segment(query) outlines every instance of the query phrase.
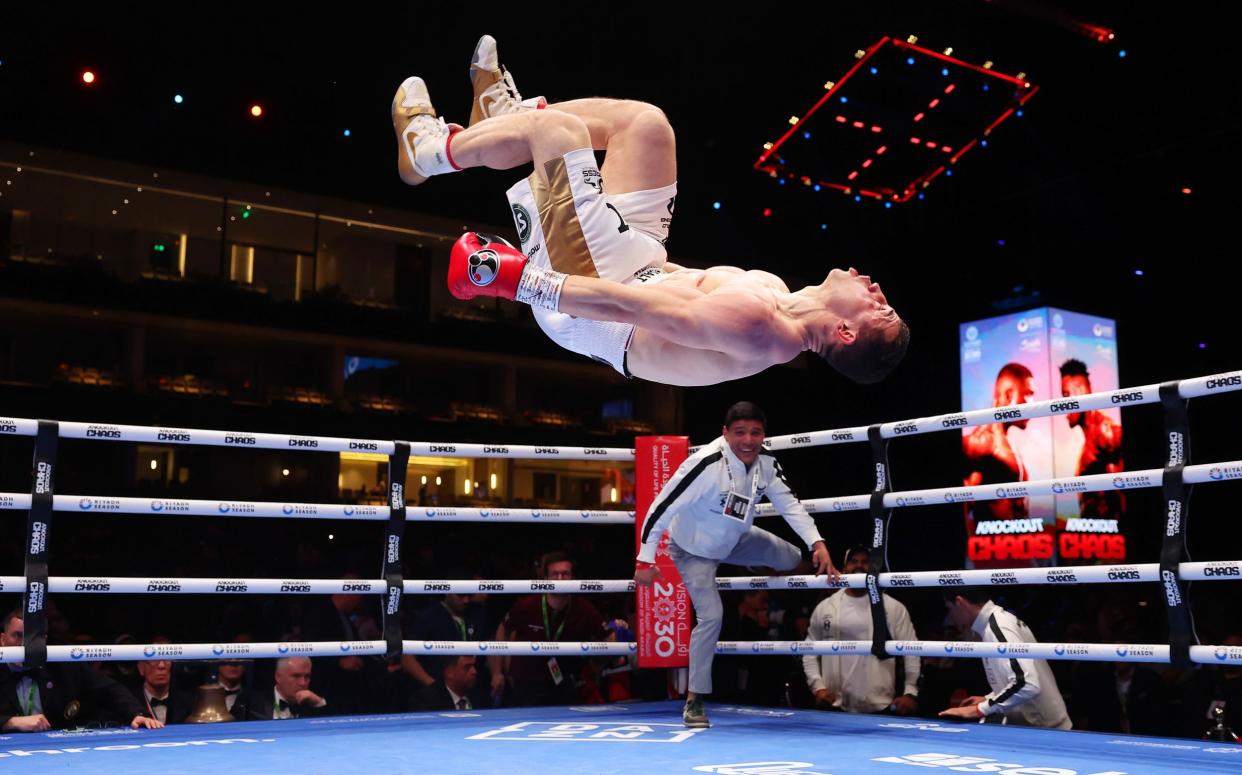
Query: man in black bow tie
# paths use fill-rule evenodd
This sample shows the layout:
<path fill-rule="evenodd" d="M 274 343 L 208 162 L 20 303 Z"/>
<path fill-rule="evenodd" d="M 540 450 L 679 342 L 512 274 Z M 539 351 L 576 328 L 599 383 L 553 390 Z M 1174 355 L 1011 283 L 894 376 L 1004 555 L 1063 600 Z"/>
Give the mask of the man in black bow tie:
<path fill-rule="evenodd" d="M 218 662 L 217 667 L 217 683 L 224 688 L 226 707 L 236 720 L 246 720 L 249 698 L 243 686 L 247 670 L 247 662 L 239 660 Z"/>
<path fill-rule="evenodd" d="M 274 689 L 269 693 L 257 691 L 253 693 L 249 710 L 249 719 L 284 719 L 327 714 L 327 700 L 310 690 L 312 663 L 308 657 L 295 656 L 277 659 Z"/>
<path fill-rule="evenodd" d="M 145 715 L 166 724 L 175 723 L 182 723 L 192 710 L 194 703 L 194 696 L 187 692 L 175 690 L 172 684 L 172 661 L 165 659 L 154 659 L 137 662 L 137 670 L 142 679 L 142 684 L 138 694 L 138 700 L 144 707 Z M 158 636 L 151 641 L 157 644 L 170 642 L 166 637 Z"/>

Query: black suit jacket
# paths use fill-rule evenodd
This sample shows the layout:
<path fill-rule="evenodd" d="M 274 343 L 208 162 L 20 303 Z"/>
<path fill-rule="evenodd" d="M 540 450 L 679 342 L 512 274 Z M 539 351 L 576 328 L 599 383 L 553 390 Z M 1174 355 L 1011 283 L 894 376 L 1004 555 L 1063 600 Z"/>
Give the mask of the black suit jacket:
<path fill-rule="evenodd" d="M 317 657 L 313 659 L 314 670 L 313 691 L 328 699 L 337 714 L 370 713 L 387 710 L 386 704 L 389 675 L 383 658 L 372 656 L 361 657 L 363 664 L 361 669 L 354 671 L 342 669 L 341 661 L 350 655 L 341 654 L 335 657 Z M 327 595 L 305 601 L 302 619 L 302 638 L 308 641 L 343 641 L 356 640 L 359 636 L 349 617 L 338 612 Z"/>
<path fill-rule="evenodd" d="M 184 723 L 186 718 L 194 709 L 197 698 L 197 693 L 180 690 L 172 690 L 167 699 L 167 711 L 164 723 L 173 724 Z M 155 718 L 153 712 L 148 712 L 146 699 L 141 684 L 134 691 L 135 699 L 142 709 L 142 714 Z"/>
<path fill-rule="evenodd" d="M 246 706 L 247 720 L 273 720 L 275 701 L 273 689 L 264 690 L 252 690 L 247 699 Z M 331 704 L 318 708 L 295 704 L 289 707 L 294 718 L 328 715 Z"/>
<path fill-rule="evenodd" d="M 407 699 L 405 710 L 410 711 L 432 711 L 457 710 L 452 697 L 442 680 L 423 687 L 411 693 Z M 485 702 L 477 689 L 467 692 L 467 696 L 470 702 L 472 710 L 485 707 Z"/>
<path fill-rule="evenodd" d="M 239 721 L 252 720 L 249 710 L 253 697 L 253 690 L 247 690 L 244 686 L 238 689 L 234 703 L 230 711 L 235 720 Z"/>
<path fill-rule="evenodd" d="M 1083 663 L 1079 672 L 1079 680 L 1071 699 L 1078 716 L 1086 721 L 1085 728 L 1090 731 L 1122 732 L 1122 709 L 1117 690 L 1114 666 L 1110 663 L 1092 663 Z M 1144 666 L 1136 666 L 1126 698 L 1126 713 L 1132 734 L 1157 735 L 1173 734 L 1169 704 L 1169 690 L 1159 675 Z"/>
<path fill-rule="evenodd" d="M 53 729 L 74 728 L 91 724 L 129 724 L 135 716 L 145 714 L 145 709 L 123 685 L 83 664 L 65 663 L 50 663 L 46 667 L 32 669 L 44 714 Z M 6 666 L 0 666 L 0 727 L 14 716 L 27 715 L 17 696 L 17 687 L 24 674 L 11 670 Z"/>
<path fill-rule="evenodd" d="M 437 680 L 435 683 L 425 686 L 412 693 L 408 699 L 407 710 L 414 711 L 430 711 L 451 710 L 456 709 L 452 699 L 444 684 Z"/>

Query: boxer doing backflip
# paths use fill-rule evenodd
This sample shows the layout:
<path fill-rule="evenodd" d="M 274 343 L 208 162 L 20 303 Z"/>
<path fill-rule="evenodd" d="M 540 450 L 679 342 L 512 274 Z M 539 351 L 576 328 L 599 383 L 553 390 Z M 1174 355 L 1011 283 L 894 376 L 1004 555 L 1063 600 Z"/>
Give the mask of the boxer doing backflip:
<path fill-rule="evenodd" d="M 459 299 L 494 296 L 531 304 L 540 329 L 561 346 L 608 364 L 622 374 L 671 385 L 707 385 L 749 376 L 811 350 L 855 382 L 870 384 L 883 379 L 904 357 L 910 330 L 888 303 L 879 285 L 854 269 L 832 269 L 821 283 L 791 291 L 781 279 L 767 272 L 723 266 L 692 270 L 668 263 L 665 246 L 676 198 L 675 138 L 663 112 L 649 104 L 627 100 L 587 99 L 549 104 L 542 97 L 522 100 L 509 73 L 499 66 L 494 38 L 482 36 L 469 69 L 475 97 L 468 129 L 438 118 L 422 78 L 410 77 L 398 89 L 391 108 L 398 144 L 398 172 L 404 182 L 417 186 L 433 176 L 475 167 L 509 169 L 533 161 L 534 173 L 508 190 L 521 250 L 499 238 L 468 231 L 453 248 L 448 275 L 449 290 Z M 594 150 L 607 151 L 602 171 L 597 164 Z"/>

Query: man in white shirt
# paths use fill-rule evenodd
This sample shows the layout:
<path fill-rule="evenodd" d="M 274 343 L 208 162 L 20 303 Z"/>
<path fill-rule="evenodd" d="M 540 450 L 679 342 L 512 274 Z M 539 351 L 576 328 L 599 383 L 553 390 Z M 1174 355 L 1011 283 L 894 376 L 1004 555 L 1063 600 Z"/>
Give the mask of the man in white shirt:
<path fill-rule="evenodd" d="M 1069 730 L 1072 726 L 1054 676 L 1046 660 L 1013 658 L 983 659 L 984 669 L 992 691 L 985 697 L 971 695 L 957 706 L 940 712 L 941 717 L 983 720 L 986 716 L 1001 715 L 1009 722 L 1031 726 Z M 944 589 L 944 596 L 952 621 L 962 628 L 969 627 L 986 643 L 1038 643 L 1029 627 L 1012 613 L 991 601 L 989 590 L 985 588 Z"/>
<path fill-rule="evenodd" d="M 858 713 L 874 713 L 890 711 L 898 715 L 912 715 L 918 712 L 918 685 L 921 663 L 918 656 L 905 656 L 884 660 L 868 655 L 806 655 L 802 660 L 807 683 L 814 695 L 817 707 L 838 709 Z M 866 589 L 841 589 L 818 603 L 811 616 L 807 641 L 839 640 L 872 640 L 873 626 L 870 602 Z M 884 593 L 882 598 L 891 636 L 896 640 L 918 640 L 905 605 Z M 871 549 L 860 545 L 849 548 L 844 558 L 842 574 L 866 573 Z M 896 665 L 900 660 L 904 670 L 903 690 L 899 695 L 896 684 Z"/>

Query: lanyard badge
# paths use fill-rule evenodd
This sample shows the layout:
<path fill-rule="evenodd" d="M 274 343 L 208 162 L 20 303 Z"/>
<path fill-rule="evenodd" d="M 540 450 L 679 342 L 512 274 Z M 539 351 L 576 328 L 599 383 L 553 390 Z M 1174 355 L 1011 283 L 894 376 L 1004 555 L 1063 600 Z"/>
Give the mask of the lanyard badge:
<path fill-rule="evenodd" d="M 736 492 L 730 491 L 725 497 L 722 506 L 722 513 L 726 516 L 744 520 L 746 517 L 750 504 L 750 499 Z"/>
<path fill-rule="evenodd" d="M 722 513 L 726 516 L 743 520 L 747 518 L 758 485 L 760 472 L 760 462 L 755 460 L 749 495 L 743 495 L 736 491 L 731 464 L 727 459 L 725 467 L 729 480 L 729 491 L 725 496 L 722 502 Z"/>

